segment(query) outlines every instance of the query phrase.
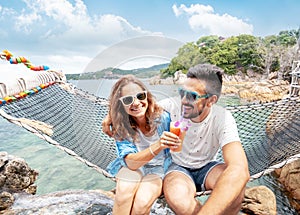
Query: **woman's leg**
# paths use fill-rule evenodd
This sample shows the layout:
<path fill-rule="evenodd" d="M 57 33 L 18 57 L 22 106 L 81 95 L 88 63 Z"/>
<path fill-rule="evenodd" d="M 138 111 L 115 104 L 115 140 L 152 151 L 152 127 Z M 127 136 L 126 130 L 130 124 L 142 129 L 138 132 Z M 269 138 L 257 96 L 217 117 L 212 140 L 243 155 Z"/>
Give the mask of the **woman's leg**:
<path fill-rule="evenodd" d="M 158 175 L 150 174 L 145 176 L 144 176 L 136 193 L 132 210 L 132 215 L 150 214 L 150 210 L 155 200 L 161 195 L 162 191 L 162 180 Z"/>
<path fill-rule="evenodd" d="M 142 174 L 138 171 L 134 171 L 130 170 L 127 168 L 123 167 L 118 173 L 116 177 L 117 179 L 116 190 L 115 201 L 114 199 L 113 214 L 116 215 L 126 215 L 131 213 L 132 206 L 134 197 L 139 185 L 142 178 Z"/>

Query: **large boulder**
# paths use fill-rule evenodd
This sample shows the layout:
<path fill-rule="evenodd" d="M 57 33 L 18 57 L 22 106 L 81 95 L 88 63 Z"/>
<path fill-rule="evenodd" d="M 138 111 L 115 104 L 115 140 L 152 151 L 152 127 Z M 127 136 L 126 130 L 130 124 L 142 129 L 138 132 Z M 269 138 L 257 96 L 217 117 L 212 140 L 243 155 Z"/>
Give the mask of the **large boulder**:
<path fill-rule="evenodd" d="M 23 159 L 13 156 L 9 155 L 5 152 L 0 152 L 0 210 L 3 210 L 9 207 L 13 204 L 15 198 L 13 196 L 14 193 L 22 193 L 35 194 L 37 189 L 36 185 L 34 183 L 38 175 L 38 172 L 30 168 L 27 163 Z"/>
<path fill-rule="evenodd" d="M 289 194 L 289 199 L 291 204 L 300 215 L 300 159 L 299 159 L 292 162 L 279 169 L 275 170 L 275 174 L 278 178 L 279 182 L 282 184 Z"/>
<path fill-rule="evenodd" d="M 41 195 L 34 195 L 14 193 L 15 200 L 14 204 L 3 212 L 3 214 L 29 214 L 33 215 L 48 214 L 75 214 L 79 215 L 94 214 L 110 214 L 112 211 L 113 199 L 109 197 L 109 194 L 102 192 L 104 191 L 98 190 L 89 191 L 83 190 L 72 190 L 68 191 L 62 191 Z"/>
<path fill-rule="evenodd" d="M 270 189 L 265 186 L 256 186 L 258 187 L 247 188 L 245 192 L 245 198 L 242 204 L 242 211 L 246 213 L 246 214 L 261 215 L 276 215 L 276 198 L 274 194 Z"/>

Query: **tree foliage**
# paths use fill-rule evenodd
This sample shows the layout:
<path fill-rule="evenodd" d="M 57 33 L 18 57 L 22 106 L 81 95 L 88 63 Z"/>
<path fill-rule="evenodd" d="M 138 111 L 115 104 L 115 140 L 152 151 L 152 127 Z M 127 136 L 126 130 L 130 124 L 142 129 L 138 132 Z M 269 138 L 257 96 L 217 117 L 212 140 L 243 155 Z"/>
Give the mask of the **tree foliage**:
<path fill-rule="evenodd" d="M 293 60 L 296 60 L 297 55 L 297 51 L 295 48 L 297 45 L 297 41 L 300 35 L 300 29 L 296 30 L 281 31 L 278 35 L 271 35 L 264 38 L 244 34 L 242 35 L 225 38 L 219 37 L 215 35 L 200 37 L 195 43 L 191 42 L 184 44 L 178 51 L 176 56 L 171 60 L 169 66 L 165 69 L 161 70 L 162 77 L 173 76 L 175 72 L 180 70 L 186 73 L 189 68 L 200 63 L 208 63 L 216 65 L 222 68 L 226 74 L 235 74 L 239 71 L 245 73 L 250 69 L 256 72 L 263 73 L 267 75 L 271 72 L 276 71 L 284 75 L 290 72 L 290 68 Z"/>

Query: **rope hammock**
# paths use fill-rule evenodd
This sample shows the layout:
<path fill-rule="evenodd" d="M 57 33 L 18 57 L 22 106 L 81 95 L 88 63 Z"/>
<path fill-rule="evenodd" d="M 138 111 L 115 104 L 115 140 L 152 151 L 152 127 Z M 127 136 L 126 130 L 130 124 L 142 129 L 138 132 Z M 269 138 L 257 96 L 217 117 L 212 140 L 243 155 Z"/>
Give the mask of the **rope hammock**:
<path fill-rule="evenodd" d="M 8 51 L 1 55 L 2 59 L 10 60 L 11 63 L 22 63 L 28 67 L 39 68 L 41 70 L 36 73 L 39 84 L 35 86 L 29 86 L 31 83 L 22 78 L 18 79 L 18 93 L 8 89 L 5 83 L 0 83 L 0 113 L 2 117 L 15 124 L 19 125 L 74 157 L 83 162 L 90 167 L 95 169 L 107 177 L 113 180 L 115 179 L 105 170 L 109 163 L 116 158 L 116 152 L 114 140 L 102 132 L 101 123 L 108 111 L 108 103 L 107 99 L 92 95 L 85 91 L 77 88 L 66 81 L 63 75 L 57 72 L 48 70 L 48 67 L 34 67 L 26 60 L 12 60 L 12 56 Z M 278 101 L 259 104 L 252 104 L 240 106 L 228 106 L 227 109 L 231 111 L 237 122 L 240 137 L 248 159 L 251 180 L 258 178 L 295 160 L 300 158 L 300 100 L 299 95 Z M 218 159 L 222 159 L 221 154 L 219 154 Z M 204 194 L 199 192 L 197 195 Z"/>

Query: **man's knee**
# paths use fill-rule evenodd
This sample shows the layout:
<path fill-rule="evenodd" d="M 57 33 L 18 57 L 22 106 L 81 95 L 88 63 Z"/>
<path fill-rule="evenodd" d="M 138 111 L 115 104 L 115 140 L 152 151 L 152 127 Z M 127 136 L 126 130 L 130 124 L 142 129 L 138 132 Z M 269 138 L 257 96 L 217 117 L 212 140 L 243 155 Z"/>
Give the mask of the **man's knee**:
<path fill-rule="evenodd" d="M 163 190 L 165 197 L 167 201 L 170 200 L 176 201 L 177 198 L 179 198 L 179 192 L 181 196 L 182 195 L 184 194 L 182 192 L 186 192 L 187 192 L 187 188 L 183 189 L 181 189 L 183 185 L 182 186 L 181 180 L 179 175 L 174 172 L 172 172 L 166 176 L 163 182 Z M 179 177 L 176 177 L 177 176 Z"/>
<path fill-rule="evenodd" d="M 193 181 L 187 176 L 184 174 L 180 172 L 170 172 L 165 178 L 163 182 L 163 186 L 164 192 L 171 193 L 175 192 L 178 196 L 179 190 L 183 192 L 184 193 L 194 193 L 196 192 L 196 188 Z"/>
<path fill-rule="evenodd" d="M 192 180 L 185 175 L 181 173 L 177 172 L 172 172 L 165 177 L 164 182 L 163 188 L 165 197 L 167 202 L 172 210 L 177 214 L 191 214 L 191 211 L 194 211 L 201 204 L 194 198 L 196 190 L 196 189 L 194 184 Z"/>

